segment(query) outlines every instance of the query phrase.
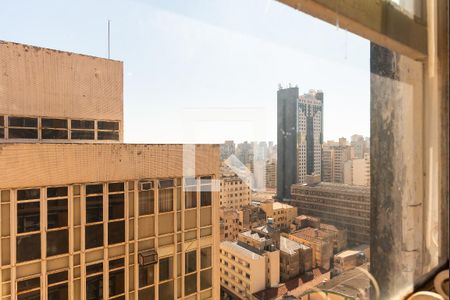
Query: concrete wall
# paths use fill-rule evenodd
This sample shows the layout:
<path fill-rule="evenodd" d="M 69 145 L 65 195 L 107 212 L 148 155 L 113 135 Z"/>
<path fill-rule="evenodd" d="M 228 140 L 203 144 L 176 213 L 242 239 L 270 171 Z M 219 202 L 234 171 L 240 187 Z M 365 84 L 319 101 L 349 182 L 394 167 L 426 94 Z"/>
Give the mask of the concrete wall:
<path fill-rule="evenodd" d="M 123 62 L 66 52 L 7 42 L 0 41 L 0 114 L 26 116 L 42 116 L 66 118 L 95 119 L 123 121 Z"/>

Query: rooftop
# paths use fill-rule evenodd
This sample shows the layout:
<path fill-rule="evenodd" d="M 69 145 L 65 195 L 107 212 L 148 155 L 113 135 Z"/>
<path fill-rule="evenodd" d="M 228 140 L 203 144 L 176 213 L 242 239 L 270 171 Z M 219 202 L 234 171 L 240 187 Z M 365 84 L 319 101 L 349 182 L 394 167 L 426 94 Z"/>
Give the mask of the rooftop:
<path fill-rule="evenodd" d="M 288 204 L 283 203 L 279 202 L 274 202 L 273 205 L 273 209 L 276 210 L 281 209 L 285 209 L 294 208 L 294 207 Z"/>
<path fill-rule="evenodd" d="M 312 190 L 317 190 L 334 192 L 351 193 L 364 193 L 369 194 L 370 192 L 370 187 L 366 186 L 359 186 L 344 184 L 324 182 L 322 182 L 317 184 L 311 185 L 297 183 L 292 186 L 294 188 L 298 188 Z"/>
<path fill-rule="evenodd" d="M 280 251 L 290 254 L 295 254 L 295 250 L 296 251 L 300 249 L 306 249 L 311 248 L 307 246 L 296 242 L 282 236 L 280 238 Z"/>
<path fill-rule="evenodd" d="M 262 256 L 258 255 L 258 254 L 247 249 L 237 244 L 237 242 L 224 241 L 220 243 L 220 248 L 226 251 L 231 252 L 241 257 L 242 258 L 247 258 L 253 260 L 257 260 L 262 259 Z"/>

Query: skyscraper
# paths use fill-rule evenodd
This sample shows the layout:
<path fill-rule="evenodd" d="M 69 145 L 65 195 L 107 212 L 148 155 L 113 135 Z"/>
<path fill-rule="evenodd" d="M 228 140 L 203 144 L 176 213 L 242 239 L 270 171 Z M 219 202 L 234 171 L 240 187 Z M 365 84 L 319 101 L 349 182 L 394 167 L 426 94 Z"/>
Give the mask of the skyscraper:
<path fill-rule="evenodd" d="M 290 198 L 290 188 L 293 183 L 304 183 L 306 175 L 321 175 L 321 157 L 323 137 L 323 92 L 312 90 L 300 97 L 298 87 L 290 87 L 285 89 L 280 88 L 277 93 L 277 137 L 278 141 L 277 170 L 277 195 L 278 199 Z"/>

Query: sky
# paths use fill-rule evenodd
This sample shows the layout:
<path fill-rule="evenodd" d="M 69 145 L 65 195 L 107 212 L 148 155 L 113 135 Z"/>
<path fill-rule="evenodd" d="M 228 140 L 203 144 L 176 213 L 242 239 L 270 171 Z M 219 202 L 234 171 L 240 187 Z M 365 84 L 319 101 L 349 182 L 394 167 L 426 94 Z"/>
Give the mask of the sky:
<path fill-rule="evenodd" d="M 369 42 L 340 28 L 338 19 L 334 26 L 309 16 L 273 0 L 81 0 L 74 1 L 57 0 L 4 0 L 0 12 L 0 40 L 10 41 L 107 58 L 107 19 L 111 20 L 111 58 L 124 62 L 124 130 L 125 143 L 220 143 L 225 140 L 246 141 L 276 141 L 276 96 L 279 86 L 297 85 L 302 94 L 313 88 L 324 91 L 324 140 L 330 140 L 357 134 L 370 135 L 369 101 L 370 97 Z"/>

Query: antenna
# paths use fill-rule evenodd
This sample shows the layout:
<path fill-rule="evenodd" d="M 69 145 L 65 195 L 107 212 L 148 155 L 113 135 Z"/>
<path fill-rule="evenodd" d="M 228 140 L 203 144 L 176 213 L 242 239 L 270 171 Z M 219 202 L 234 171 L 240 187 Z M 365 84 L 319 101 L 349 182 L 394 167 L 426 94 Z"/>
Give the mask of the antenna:
<path fill-rule="evenodd" d="M 107 28 L 108 40 L 108 59 L 110 59 L 110 22 L 112 22 L 108 19 L 107 26 L 108 24 Z"/>

